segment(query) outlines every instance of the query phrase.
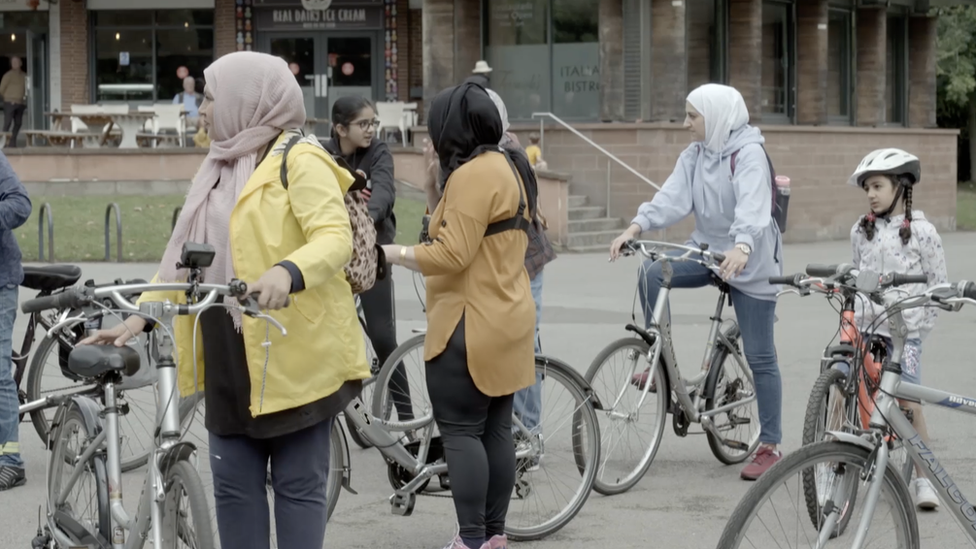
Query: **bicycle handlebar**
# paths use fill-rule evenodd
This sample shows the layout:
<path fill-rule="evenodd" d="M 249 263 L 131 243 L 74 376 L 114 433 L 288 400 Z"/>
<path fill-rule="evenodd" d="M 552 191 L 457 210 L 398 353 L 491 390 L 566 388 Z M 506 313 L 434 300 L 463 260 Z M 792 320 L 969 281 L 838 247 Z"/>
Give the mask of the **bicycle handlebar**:
<path fill-rule="evenodd" d="M 51 309 L 71 309 L 80 308 L 97 300 L 108 298 L 120 309 L 135 312 L 141 311 L 139 307 L 124 296 L 156 291 L 181 291 L 194 293 L 198 298 L 196 302 L 191 304 L 172 304 L 177 315 L 197 315 L 215 304 L 218 296 L 235 297 L 243 313 L 256 318 L 264 318 L 273 324 L 285 335 L 286 331 L 277 320 L 260 312 L 257 302 L 248 291 L 247 283 L 234 278 L 228 285 L 183 283 L 144 283 L 111 285 L 96 287 L 71 288 L 57 294 L 28 300 L 22 304 L 21 309 L 26 315 Z"/>
<path fill-rule="evenodd" d="M 725 261 L 726 257 L 721 253 L 708 250 L 708 244 L 703 244 L 698 248 L 668 242 L 652 241 L 640 241 L 633 239 L 626 241 L 622 248 L 623 255 L 632 255 L 637 252 L 650 259 L 655 260 L 666 258 L 669 260 L 678 260 L 699 262 L 707 265 L 720 264 Z M 667 256 L 658 252 L 647 250 L 648 246 L 655 248 L 659 248 L 663 247 L 678 250 L 684 250 L 686 253 L 680 256 Z M 701 260 L 686 257 L 687 253 L 695 253 L 701 256 Z"/>

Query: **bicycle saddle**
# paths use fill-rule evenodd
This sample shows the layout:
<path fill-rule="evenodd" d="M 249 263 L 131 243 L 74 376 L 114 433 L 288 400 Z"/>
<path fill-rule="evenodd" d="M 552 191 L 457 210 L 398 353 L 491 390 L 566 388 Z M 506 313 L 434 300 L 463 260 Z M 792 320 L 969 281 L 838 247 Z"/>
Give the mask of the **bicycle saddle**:
<path fill-rule="evenodd" d="M 66 264 L 64 265 L 40 266 L 23 266 L 24 279 L 20 286 L 39 291 L 45 291 L 49 292 L 74 285 L 80 278 L 82 274 L 81 268 L 74 265 Z"/>
<path fill-rule="evenodd" d="M 116 347 L 112 345 L 79 345 L 70 352 L 68 359 L 68 369 L 75 374 L 87 378 L 97 378 L 111 372 L 120 372 L 127 376 L 132 376 L 140 370 L 140 357 L 137 351 L 129 346 Z"/>

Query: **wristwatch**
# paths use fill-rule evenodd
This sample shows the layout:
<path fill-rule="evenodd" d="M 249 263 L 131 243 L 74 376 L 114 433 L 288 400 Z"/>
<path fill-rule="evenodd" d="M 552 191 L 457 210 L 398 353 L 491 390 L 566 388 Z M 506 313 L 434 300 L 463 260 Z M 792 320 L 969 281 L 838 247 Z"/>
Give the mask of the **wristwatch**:
<path fill-rule="evenodd" d="M 743 243 L 739 243 L 735 245 L 735 248 L 741 251 L 748 257 L 751 253 L 751 247 L 747 244 Z"/>

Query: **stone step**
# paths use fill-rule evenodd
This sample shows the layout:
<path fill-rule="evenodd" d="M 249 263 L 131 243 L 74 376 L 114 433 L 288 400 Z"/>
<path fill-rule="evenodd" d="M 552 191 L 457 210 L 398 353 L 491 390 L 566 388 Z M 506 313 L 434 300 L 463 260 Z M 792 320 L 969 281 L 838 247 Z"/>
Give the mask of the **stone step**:
<path fill-rule="evenodd" d="M 572 221 L 601 218 L 605 216 L 605 208 L 600 206 L 587 206 L 583 207 L 570 207 L 568 210 L 568 217 L 569 221 Z"/>
<path fill-rule="evenodd" d="M 613 239 L 620 235 L 620 231 L 593 231 L 595 232 L 570 233 L 567 245 L 568 248 L 573 251 L 592 247 L 603 246 L 608 249 Z"/>
<path fill-rule="evenodd" d="M 568 223 L 569 234 L 607 231 L 614 230 L 623 231 L 623 221 L 619 218 L 593 218 L 595 219 L 575 220 Z"/>
<path fill-rule="evenodd" d="M 585 207 L 588 201 L 588 197 L 584 195 L 570 195 L 568 198 L 568 208 L 573 209 L 571 208 Z"/>

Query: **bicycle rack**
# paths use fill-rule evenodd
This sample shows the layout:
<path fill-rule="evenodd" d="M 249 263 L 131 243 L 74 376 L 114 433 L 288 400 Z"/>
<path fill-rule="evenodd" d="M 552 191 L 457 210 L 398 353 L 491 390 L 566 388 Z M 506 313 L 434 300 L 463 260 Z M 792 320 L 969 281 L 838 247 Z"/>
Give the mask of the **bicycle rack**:
<path fill-rule="evenodd" d="M 119 207 L 117 203 L 110 203 L 107 207 L 105 212 L 104 233 L 104 238 L 105 252 L 104 261 L 110 261 L 110 217 L 114 211 L 116 224 L 117 256 L 117 262 L 123 262 L 123 251 L 122 228 L 121 215 Z"/>
<path fill-rule="evenodd" d="M 182 209 L 182 206 L 177 206 L 174 210 L 171 221 L 171 233 L 174 228 Z"/>
<path fill-rule="evenodd" d="M 48 244 L 49 262 L 53 263 L 55 261 L 54 246 L 54 231 L 52 207 L 49 203 L 44 203 L 41 207 L 38 216 L 38 261 L 42 262 L 45 261 L 44 254 L 44 222 L 46 218 L 48 232 Z"/>

